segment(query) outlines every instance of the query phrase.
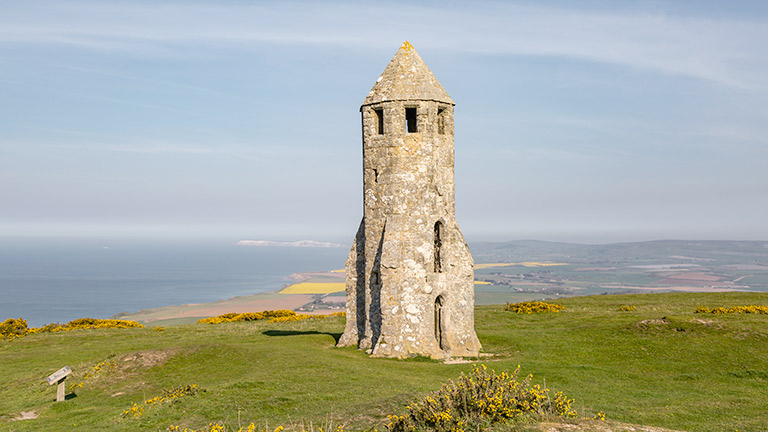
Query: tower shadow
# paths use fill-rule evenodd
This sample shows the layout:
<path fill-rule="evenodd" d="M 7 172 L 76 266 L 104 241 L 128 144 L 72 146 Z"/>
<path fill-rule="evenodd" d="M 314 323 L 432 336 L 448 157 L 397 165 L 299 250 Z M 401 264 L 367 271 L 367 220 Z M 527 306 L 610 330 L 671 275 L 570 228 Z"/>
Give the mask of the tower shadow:
<path fill-rule="evenodd" d="M 382 286 L 381 269 L 381 259 L 383 247 L 384 237 L 386 230 L 386 224 L 385 222 L 379 242 L 374 260 L 369 282 L 370 300 L 370 307 L 369 314 L 371 333 L 371 349 L 375 348 L 381 334 L 382 317 L 381 306 L 381 290 Z"/>
<path fill-rule="evenodd" d="M 326 335 L 331 336 L 334 340 L 334 345 L 338 343 L 338 342 L 341 337 L 342 333 L 330 332 L 309 331 L 289 330 L 266 330 L 261 333 L 263 334 L 272 337 L 298 336 L 307 335 Z"/>

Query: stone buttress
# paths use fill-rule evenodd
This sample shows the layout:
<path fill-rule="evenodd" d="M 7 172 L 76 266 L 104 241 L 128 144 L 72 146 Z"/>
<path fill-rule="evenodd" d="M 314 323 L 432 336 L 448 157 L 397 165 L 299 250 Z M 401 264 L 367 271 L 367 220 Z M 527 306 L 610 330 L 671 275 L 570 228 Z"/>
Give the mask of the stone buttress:
<path fill-rule="evenodd" d="M 474 330 L 474 285 L 473 260 L 455 218 L 453 122 L 453 102 L 410 43 L 404 42 L 361 106 L 363 135 L 364 215 L 346 263 L 347 318 L 345 330 L 338 344 L 367 350 L 375 356 L 402 357 L 421 355 L 439 358 L 447 356 L 476 356 L 481 347 Z"/>

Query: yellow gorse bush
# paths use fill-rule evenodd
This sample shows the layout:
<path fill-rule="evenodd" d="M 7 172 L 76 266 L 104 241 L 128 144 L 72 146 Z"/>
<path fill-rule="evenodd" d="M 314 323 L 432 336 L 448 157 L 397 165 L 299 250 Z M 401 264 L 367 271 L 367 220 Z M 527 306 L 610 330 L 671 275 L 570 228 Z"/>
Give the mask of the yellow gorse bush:
<path fill-rule="evenodd" d="M 267 311 L 252 313 L 253 312 L 243 313 L 229 313 L 217 316 L 200 319 L 198 323 L 214 324 L 230 322 L 255 321 L 287 316 L 296 315 L 295 312 L 288 310 L 267 310 Z"/>
<path fill-rule="evenodd" d="M 130 417 L 137 418 L 142 416 L 147 407 L 159 404 L 165 402 L 171 402 L 185 396 L 196 395 L 200 389 L 197 384 L 192 384 L 184 386 L 176 387 L 164 391 L 161 396 L 157 396 L 140 403 L 132 403 L 131 407 L 123 411 L 120 417 Z"/>
<path fill-rule="evenodd" d="M 619 311 L 634 311 L 637 309 L 635 305 L 623 305 L 619 307 Z"/>
<path fill-rule="evenodd" d="M 105 360 L 97 364 L 89 371 L 85 375 L 80 382 L 71 384 L 68 390 L 71 392 L 78 388 L 82 388 L 85 382 L 93 378 L 103 371 L 116 367 L 117 363 L 113 361 Z"/>
<path fill-rule="evenodd" d="M 762 305 L 749 305 L 747 306 L 736 306 L 728 308 L 721 307 L 717 307 L 712 309 L 706 306 L 699 306 L 693 313 L 701 313 L 724 314 L 732 313 L 745 314 L 768 314 L 768 306 Z"/>
<path fill-rule="evenodd" d="M 109 319 L 82 318 L 71 321 L 66 324 L 53 323 L 37 328 L 28 328 L 25 320 L 19 318 L 17 319 L 8 319 L 0 325 L 0 338 L 9 340 L 31 334 L 87 329 L 127 328 L 143 328 L 144 326 L 136 321 Z"/>
<path fill-rule="evenodd" d="M 168 429 L 169 431 L 178 432 L 228 432 L 226 426 L 221 423 L 209 423 L 208 426 L 202 429 L 192 429 L 190 428 L 171 425 Z M 247 426 L 238 428 L 236 432 L 257 432 L 257 427 L 254 423 L 251 423 Z M 281 432 L 285 429 L 282 425 L 273 430 L 276 432 Z M 268 432 L 267 428 L 261 428 L 258 432 Z M 340 428 L 336 432 L 344 432 Z"/>
<path fill-rule="evenodd" d="M 56 323 L 49 324 L 43 327 L 28 329 L 30 334 L 36 333 L 53 332 L 67 331 L 85 329 L 97 329 L 120 328 L 143 328 L 143 325 L 135 321 L 111 319 L 83 318 L 71 321 L 64 325 Z"/>
<path fill-rule="evenodd" d="M 518 382 L 519 367 L 511 374 L 504 372 L 497 374 L 482 364 L 479 368 L 475 365 L 469 375 L 462 374 L 456 381 L 450 380 L 439 390 L 429 394 L 406 406 L 407 415 L 390 415 L 387 429 L 391 432 L 412 432 L 418 430 L 427 430 L 439 432 L 461 432 L 485 429 L 489 425 L 524 415 L 541 416 L 554 415 L 564 417 L 575 417 L 577 413 L 570 408 L 574 400 L 566 398 L 560 391 L 550 396 L 550 390 L 536 385 L 530 385 L 531 375 Z"/>
<path fill-rule="evenodd" d="M 17 319 L 6 319 L 4 322 L 0 323 L 0 339 L 12 340 L 19 337 L 22 337 L 28 332 L 27 323 L 22 317 Z"/>
<path fill-rule="evenodd" d="M 299 314 L 290 310 L 268 310 L 261 312 L 237 313 L 229 313 L 217 316 L 200 319 L 197 323 L 214 324 L 233 322 L 254 321 L 265 320 L 276 323 L 283 322 L 291 322 L 300 321 L 306 319 L 321 319 L 329 317 L 341 316 L 345 316 L 345 312 L 338 312 L 327 315 L 319 315 Z"/>
<path fill-rule="evenodd" d="M 200 429 L 182 428 L 178 426 L 171 425 L 168 429 L 169 431 L 188 432 L 225 432 L 226 428 L 222 424 L 218 423 L 210 423 L 206 428 Z"/>
<path fill-rule="evenodd" d="M 528 314 L 535 313 L 554 312 L 558 312 L 565 309 L 565 307 L 561 305 L 543 302 L 544 301 L 525 301 L 527 302 L 513 303 L 507 303 L 503 310 L 519 313 L 524 313 Z"/>

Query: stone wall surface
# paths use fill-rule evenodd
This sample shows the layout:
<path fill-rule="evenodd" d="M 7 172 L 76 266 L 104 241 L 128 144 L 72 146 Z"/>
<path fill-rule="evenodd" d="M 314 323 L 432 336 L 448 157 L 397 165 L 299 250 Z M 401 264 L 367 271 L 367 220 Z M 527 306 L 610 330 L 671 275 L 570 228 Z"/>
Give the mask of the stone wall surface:
<path fill-rule="evenodd" d="M 356 345 L 376 356 L 397 357 L 420 355 L 435 357 L 477 355 L 481 346 L 474 332 L 474 302 L 473 261 L 455 218 L 453 127 L 453 102 L 412 46 L 405 42 L 372 89 L 361 108 L 363 123 L 363 146 L 364 214 L 347 261 L 347 324 L 339 346 Z"/>

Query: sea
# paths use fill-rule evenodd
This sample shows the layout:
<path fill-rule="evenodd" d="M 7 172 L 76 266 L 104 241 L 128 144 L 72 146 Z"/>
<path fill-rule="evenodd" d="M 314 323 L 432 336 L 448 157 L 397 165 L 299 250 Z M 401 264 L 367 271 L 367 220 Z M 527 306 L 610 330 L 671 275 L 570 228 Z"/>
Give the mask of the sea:
<path fill-rule="evenodd" d="M 119 313 L 171 305 L 202 303 L 278 290 L 292 281 L 288 278 L 292 273 L 326 271 L 343 268 L 348 247 L 237 246 L 237 240 L 169 240 L 81 238 L 0 237 L 0 321 L 10 318 L 24 318 L 31 328 L 54 322 L 64 323 L 81 317 L 108 318 Z"/>

